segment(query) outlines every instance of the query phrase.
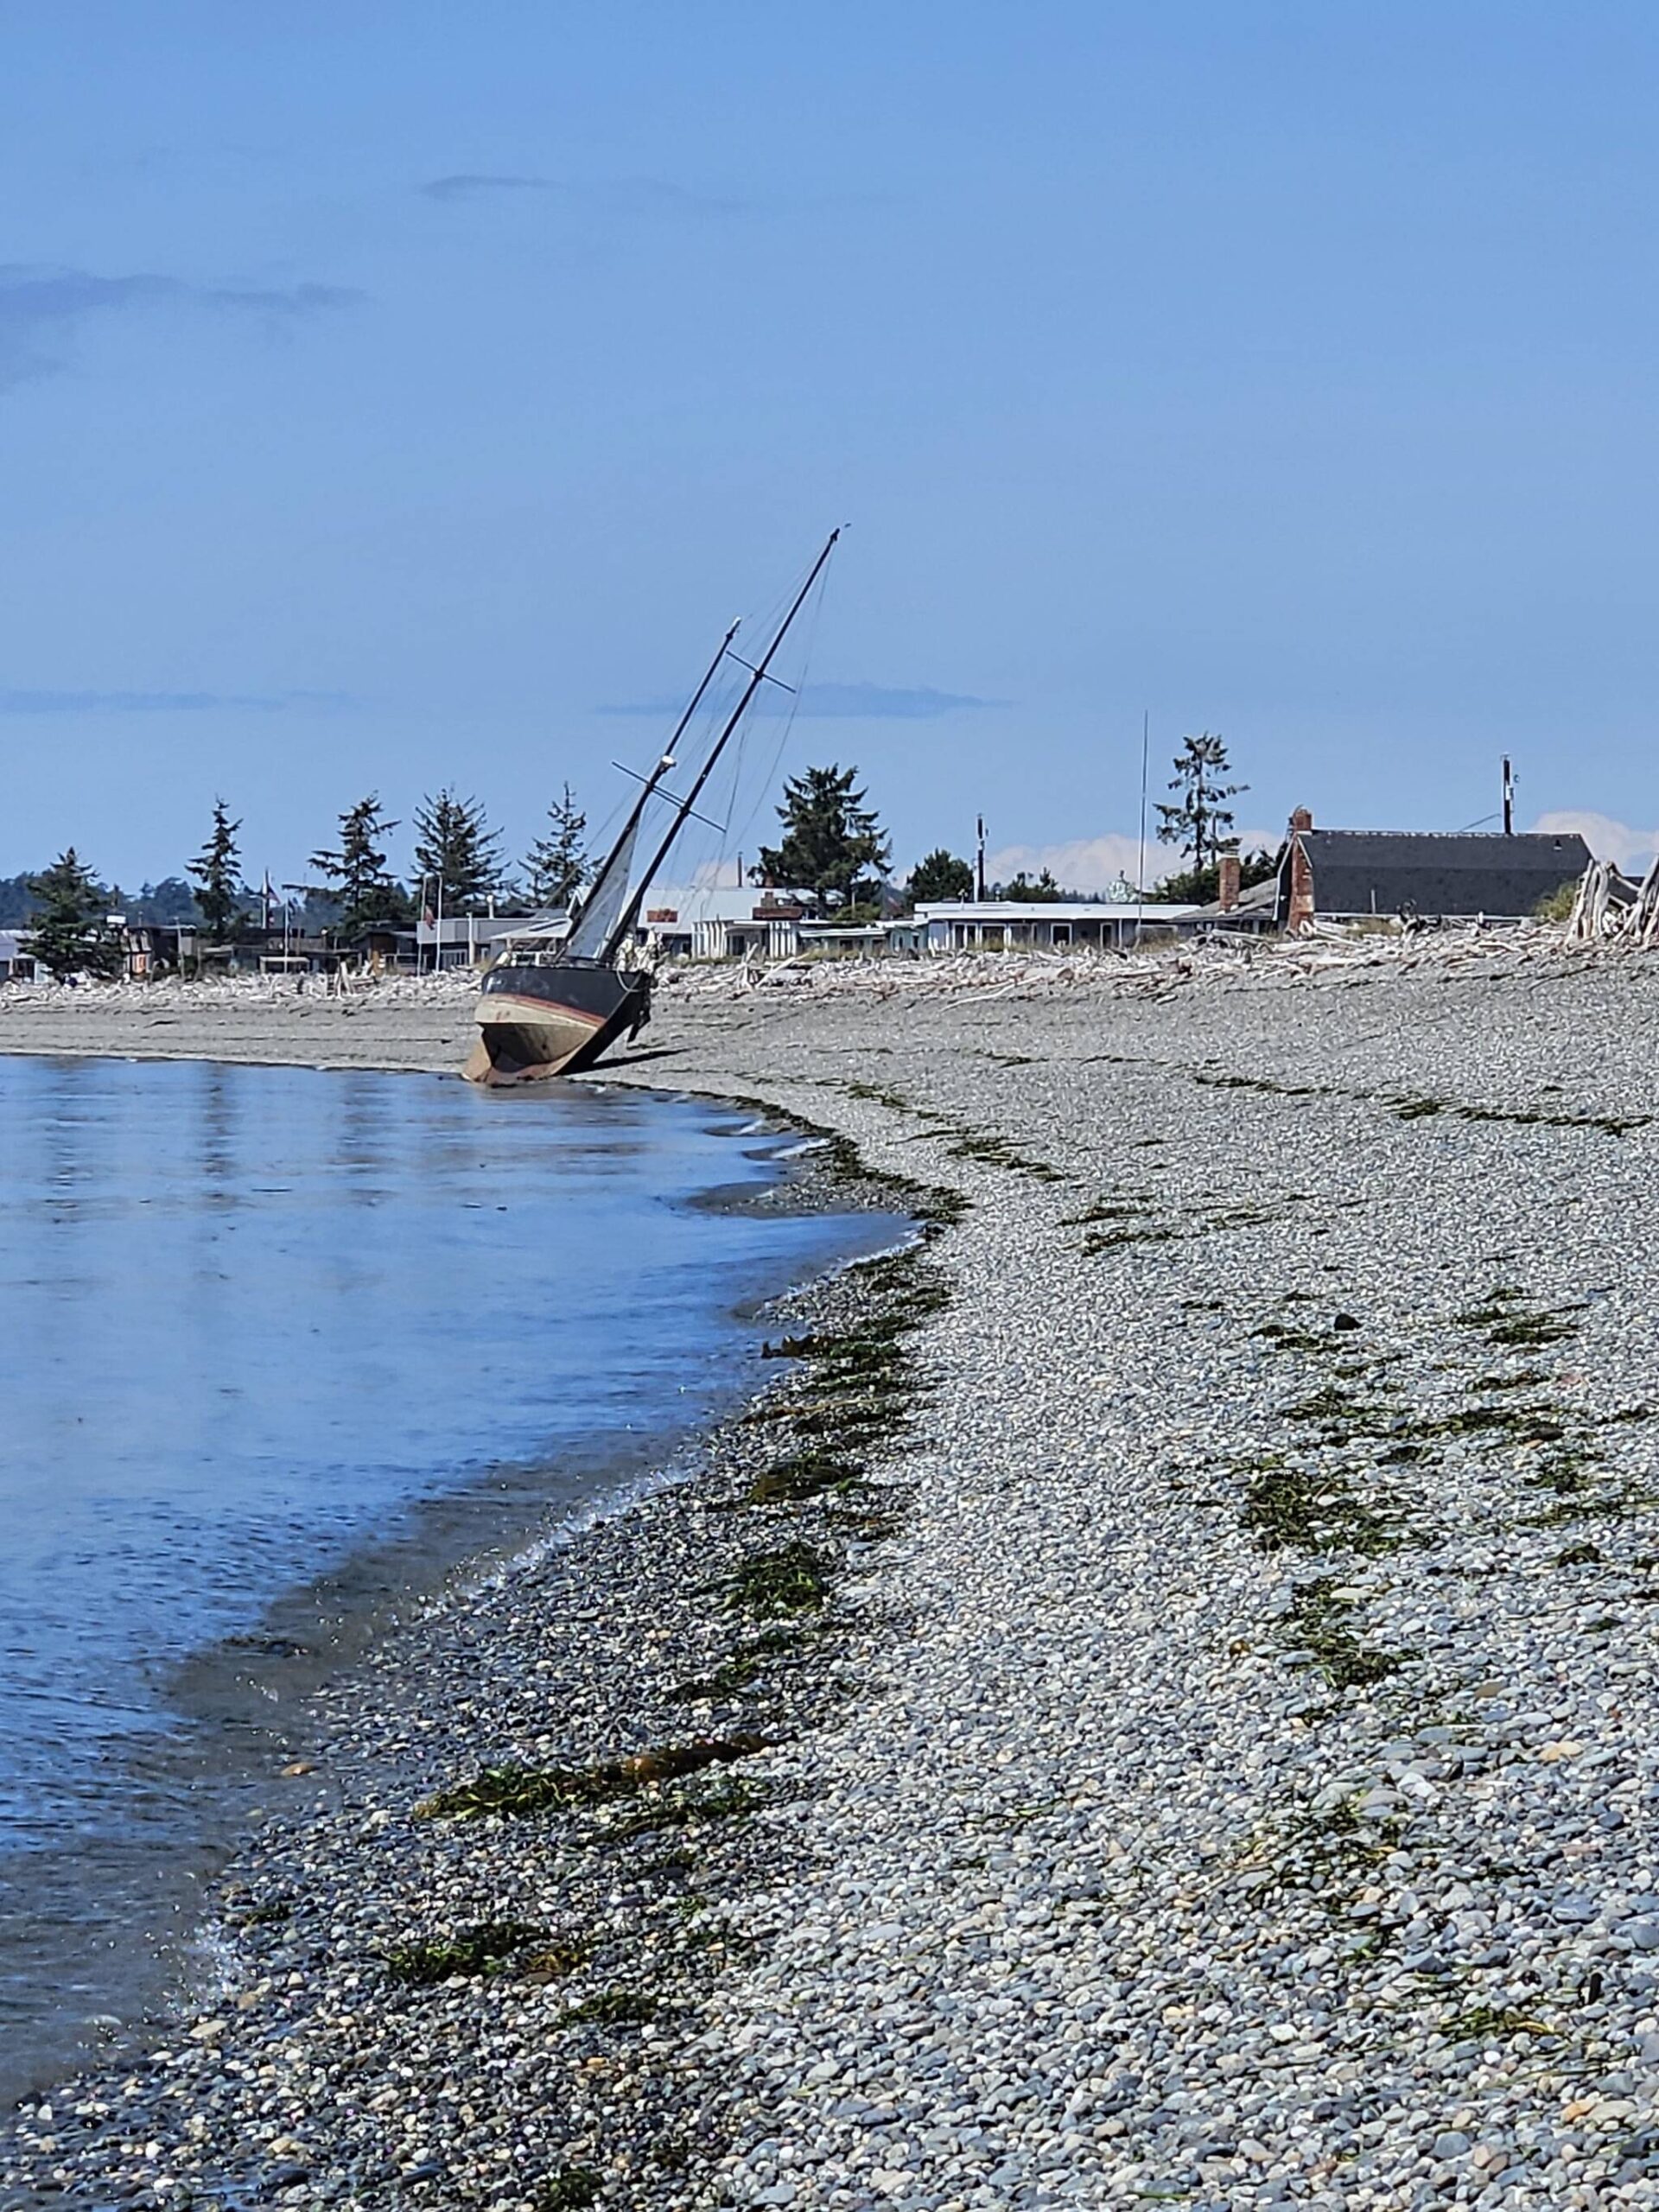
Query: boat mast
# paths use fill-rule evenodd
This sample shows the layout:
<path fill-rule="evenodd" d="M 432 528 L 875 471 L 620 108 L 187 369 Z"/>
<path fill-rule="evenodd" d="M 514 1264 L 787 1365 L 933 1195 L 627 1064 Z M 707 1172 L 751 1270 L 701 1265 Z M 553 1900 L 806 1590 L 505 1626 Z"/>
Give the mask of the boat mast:
<path fill-rule="evenodd" d="M 604 886 L 621 855 L 627 850 L 644 810 L 664 776 L 674 765 L 674 748 L 694 715 L 728 649 L 740 625 L 736 620 L 729 627 L 650 775 L 642 779 L 642 787 L 623 827 L 593 883 L 586 904 L 590 905 Z M 608 947 L 601 957 L 608 962 L 612 957 Z"/>
<path fill-rule="evenodd" d="M 632 931 L 647 890 L 662 867 L 675 840 L 760 686 L 766 679 L 769 665 L 824 568 L 841 533 L 839 527 L 832 531 L 762 658 L 750 671 L 750 679 L 685 798 L 677 800 L 676 815 L 648 868 L 642 875 L 600 958 L 607 964 L 613 964 L 620 948 Z"/>

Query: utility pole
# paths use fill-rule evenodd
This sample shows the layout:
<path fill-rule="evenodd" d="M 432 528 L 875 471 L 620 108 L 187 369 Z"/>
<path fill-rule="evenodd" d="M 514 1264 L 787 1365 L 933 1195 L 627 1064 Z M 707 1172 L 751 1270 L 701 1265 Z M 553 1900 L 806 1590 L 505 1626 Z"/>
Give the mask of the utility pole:
<path fill-rule="evenodd" d="M 982 815 L 976 817 L 976 897 L 978 903 L 984 904 L 987 895 L 985 869 L 985 827 Z"/>
<path fill-rule="evenodd" d="M 1149 709 L 1143 710 L 1143 733 L 1141 768 L 1139 852 L 1137 869 L 1135 945 L 1139 947 L 1143 931 L 1145 891 L 1149 749 Z"/>
<path fill-rule="evenodd" d="M 1502 765 L 1503 796 L 1503 834 L 1507 837 L 1514 835 L 1514 781 L 1510 759 L 1504 755 Z"/>

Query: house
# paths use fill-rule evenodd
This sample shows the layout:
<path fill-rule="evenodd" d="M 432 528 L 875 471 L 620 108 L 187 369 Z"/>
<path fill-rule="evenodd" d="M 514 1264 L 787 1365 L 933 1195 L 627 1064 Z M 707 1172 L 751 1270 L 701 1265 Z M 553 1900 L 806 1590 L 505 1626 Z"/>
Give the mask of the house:
<path fill-rule="evenodd" d="M 1542 901 L 1581 876 L 1592 856 L 1577 833 L 1437 832 L 1316 830 L 1308 809 L 1293 813 L 1273 877 L 1241 890 L 1237 853 L 1221 855 L 1218 898 L 1190 912 L 1183 926 L 1237 934 L 1302 930 L 1312 921 L 1453 918 L 1513 923 L 1533 915 Z"/>
<path fill-rule="evenodd" d="M 1310 811 L 1303 807 L 1292 814 L 1276 885 L 1276 906 L 1281 925 L 1294 931 L 1313 919 L 1356 920 L 1375 917 L 1483 918 L 1491 921 L 1516 921 L 1533 915 L 1541 902 L 1582 875 L 1592 857 L 1583 838 L 1576 833 L 1429 832 L 1315 830 Z"/>
<path fill-rule="evenodd" d="M 757 953 L 771 958 L 791 958 L 802 947 L 801 925 L 817 913 L 816 895 L 803 890 L 726 885 L 695 887 L 677 906 L 647 908 L 641 925 L 646 943 L 663 953 L 701 959 L 741 958 Z"/>
<path fill-rule="evenodd" d="M 378 953 L 385 965 L 466 969 L 488 964 L 512 940 L 543 946 L 563 941 L 570 928 L 568 918 L 559 916 L 534 926 L 538 918 L 526 910 L 511 915 L 446 914 L 440 920 L 424 912 L 413 928 L 381 933 L 387 944 L 376 946 L 371 932 L 370 952 Z"/>
<path fill-rule="evenodd" d="M 1096 901 L 958 901 L 918 904 L 914 921 L 925 930 L 926 950 L 933 954 L 982 949 L 1058 950 L 1085 945 L 1101 949 L 1122 949 L 1176 924 L 1196 911 L 1191 906 L 1172 902 L 1112 899 Z"/>
<path fill-rule="evenodd" d="M 0 982 L 10 981 L 22 982 L 34 981 L 35 974 L 35 964 L 31 956 L 22 950 L 25 931 L 0 930 Z"/>

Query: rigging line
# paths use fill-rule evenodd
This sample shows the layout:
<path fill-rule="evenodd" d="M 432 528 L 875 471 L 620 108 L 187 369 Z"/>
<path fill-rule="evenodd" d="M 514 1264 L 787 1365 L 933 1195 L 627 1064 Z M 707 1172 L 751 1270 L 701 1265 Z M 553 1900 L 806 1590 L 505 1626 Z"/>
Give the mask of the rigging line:
<path fill-rule="evenodd" d="M 800 671 L 801 680 L 764 777 L 759 782 L 749 810 L 737 832 L 738 849 L 741 849 L 772 785 L 791 739 L 801 704 L 826 596 L 828 578 L 827 572 L 816 596 L 808 623 Z"/>
<path fill-rule="evenodd" d="M 728 853 L 736 852 L 741 859 L 755 819 L 765 802 L 794 727 L 794 717 L 801 708 L 801 695 L 818 632 L 818 623 L 823 618 L 823 602 L 830 580 L 826 569 L 808 608 L 805 624 L 805 649 L 801 656 L 798 686 L 780 686 L 795 696 L 783 723 L 783 729 L 763 775 L 754 787 L 754 798 L 736 830 L 736 836 L 732 836 L 732 817 L 739 806 L 752 745 L 751 728 L 760 728 L 748 721 L 740 726 L 734 748 L 734 759 L 730 766 L 730 792 L 726 799 L 726 821 L 721 827 L 721 842 L 715 849 L 715 880 L 718 882 Z"/>
<path fill-rule="evenodd" d="M 684 811 L 688 817 L 724 834 L 724 825 L 700 814 L 693 808 L 684 804 Z M 617 771 L 631 777 L 641 784 L 651 784 L 652 779 L 632 770 L 621 762 L 613 760 L 611 765 Z M 655 795 L 677 805 L 683 805 L 677 794 L 659 786 L 655 788 Z"/>
<path fill-rule="evenodd" d="M 648 883 L 661 868 L 678 832 L 684 811 L 697 800 L 760 686 L 761 680 L 830 561 L 842 532 L 839 525 L 830 534 L 771 641 L 696 779 L 678 815 L 656 852 L 607 944 L 606 957 L 611 960 L 634 923 Z M 716 662 L 730 645 L 729 632 Z"/>
<path fill-rule="evenodd" d="M 620 863 L 626 871 L 632 860 L 632 842 L 647 806 L 662 778 L 673 766 L 673 749 L 693 719 L 728 649 L 740 624 L 732 622 L 676 726 L 673 734 L 633 803 L 624 831 L 608 852 L 588 891 L 587 907 L 591 910 Z M 620 937 L 613 931 L 601 953 L 607 965 L 613 962 Z M 573 947 L 583 925 L 581 916 L 569 942 Z M 626 899 L 627 886 L 625 880 L 622 886 Z"/>
<path fill-rule="evenodd" d="M 696 817 L 718 832 L 717 841 L 693 844 L 684 856 L 690 864 L 683 873 L 688 890 L 705 868 L 711 872 L 709 888 L 720 889 L 724 865 L 734 850 L 740 857 L 747 846 L 749 833 L 767 797 L 781 759 L 789 742 L 822 616 L 829 577 L 826 569 L 806 610 L 805 647 L 799 670 L 800 687 L 779 686 L 797 693 L 766 771 L 755 786 L 755 795 L 734 838 L 731 820 L 741 801 L 744 781 L 759 729 L 758 719 L 742 721 L 716 784 L 725 796 L 718 809 L 727 818 L 718 825 Z M 753 618 L 755 629 L 763 636 L 798 590 L 800 579 L 810 574 L 810 565 L 797 572 L 796 581 L 775 599 L 763 618 Z M 734 652 L 727 657 L 754 673 L 753 666 Z M 716 721 L 725 712 L 724 704 L 711 710 Z M 768 672 L 767 682 L 778 683 Z"/>

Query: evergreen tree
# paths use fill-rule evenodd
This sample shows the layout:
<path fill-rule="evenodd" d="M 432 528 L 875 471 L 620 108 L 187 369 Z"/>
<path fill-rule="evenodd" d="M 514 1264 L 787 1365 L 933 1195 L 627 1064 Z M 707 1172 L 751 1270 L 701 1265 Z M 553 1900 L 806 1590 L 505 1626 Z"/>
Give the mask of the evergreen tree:
<path fill-rule="evenodd" d="M 1182 853 L 1192 857 L 1194 869 L 1201 873 L 1215 863 L 1220 846 L 1230 839 L 1235 817 L 1225 802 L 1250 787 L 1225 782 L 1230 766 L 1222 736 L 1207 733 L 1186 739 L 1173 764 L 1176 772 L 1166 787 L 1181 795 L 1174 804 L 1157 803 L 1160 841 L 1178 844 Z"/>
<path fill-rule="evenodd" d="M 1044 868 L 1033 881 L 1023 869 L 1006 884 L 997 886 L 997 894 L 1000 899 L 1023 903 L 1057 903 L 1065 899 L 1066 895 L 1048 868 Z"/>
<path fill-rule="evenodd" d="M 27 922 L 35 912 L 35 903 L 29 888 L 32 878 L 27 870 L 13 877 L 0 879 L 0 927 L 10 930 Z"/>
<path fill-rule="evenodd" d="M 754 876 L 761 882 L 812 890 L 830 902 L 849 906 L 878 902 L 890 858 L 890 842 L 880 830 L 875 813 L 865 805 L 866 792 L 855 787 L 857 770 L 832 765 L 824 768 L 808 767 L 802 778 L 786 779 L 784 802 L 777 810 L 785 833 L 778 849 L 761 848 Z"/>
<path fill-rule="evenodd" d="M 526 884 L 530 898 L 537 906 L 568 909 L 589 874 L 589 861 L 584 842 L 587 825 L 585 813 L 576 808 L 571 786 L 565 783 L 561 799 L 549 808 L 547 832 L 533 844 L 524 861 Z"/>
<path fill-rule="evenodd" d="M 974 871 L 967 861 L 958 859 L 942 847 L 925 856 L 911 873 L 905 888 L 909 905 L 970 899 L 975 888 Z"/>
<path fill-rule="evenodd" d="M 243 907 L 239 885 L 239 850 L 237 840 L 241 823 L 231 820 L 222 798 L 215 798 L 210 836 L 198 858 L 188 864 L 187 872 L 196 882 L 195 901 L 213 944 L 224 944 L 242 916 Z"/>
<path fill-rule="evenodd" d="M 315 852 L 309 863 L 327 878 L 327 895 L 338 905 L 340 927 L 351 932 L 371 924 L 408 920 L 411 906 L 406 893 L 387 870 L 384 841 L 398 823 L 383 817 L 378 795 L 372 792 L 340 815 L 339 848 Z"/>
<path fill-rule="evenodd" d="M 504 874 L 499 852 L 500 833 L 490 830 L 482 805 L 474 799 L 462 800 L 448 787 L 423 800 L 414 819 L 418 839 L 415 849 L 416 868 L 423 880 L 435 879 L 442 886 L 442 911 L 446 915 L 480 911 L 489 896 L 504 887 Z M 426 898 L 426 880 L 423 880 L 422 895 Z"/>
<path fill-rule="evenodd" d="M 110 930 L 106 918 L 107 898 L 103 887 L 80 861 L 72 845 L 40 874 L 29 878 L 27 887 L 35 909 L 29 933 L 21 948 L 60 980 L 82 972 L 106 979 L 119 975 L 125 961 L 121 940 Z"/>
<path fill-rule="evenodd" d="M 127 899 L 124 893 L 121 903 L 130 918 L 148 925 L 170 925 L 190 923 L 197 918 L 197 903 L 188 883 L 180 877 L 171 875 L 155 883 L 144 882 L 135 898 Z"/>

